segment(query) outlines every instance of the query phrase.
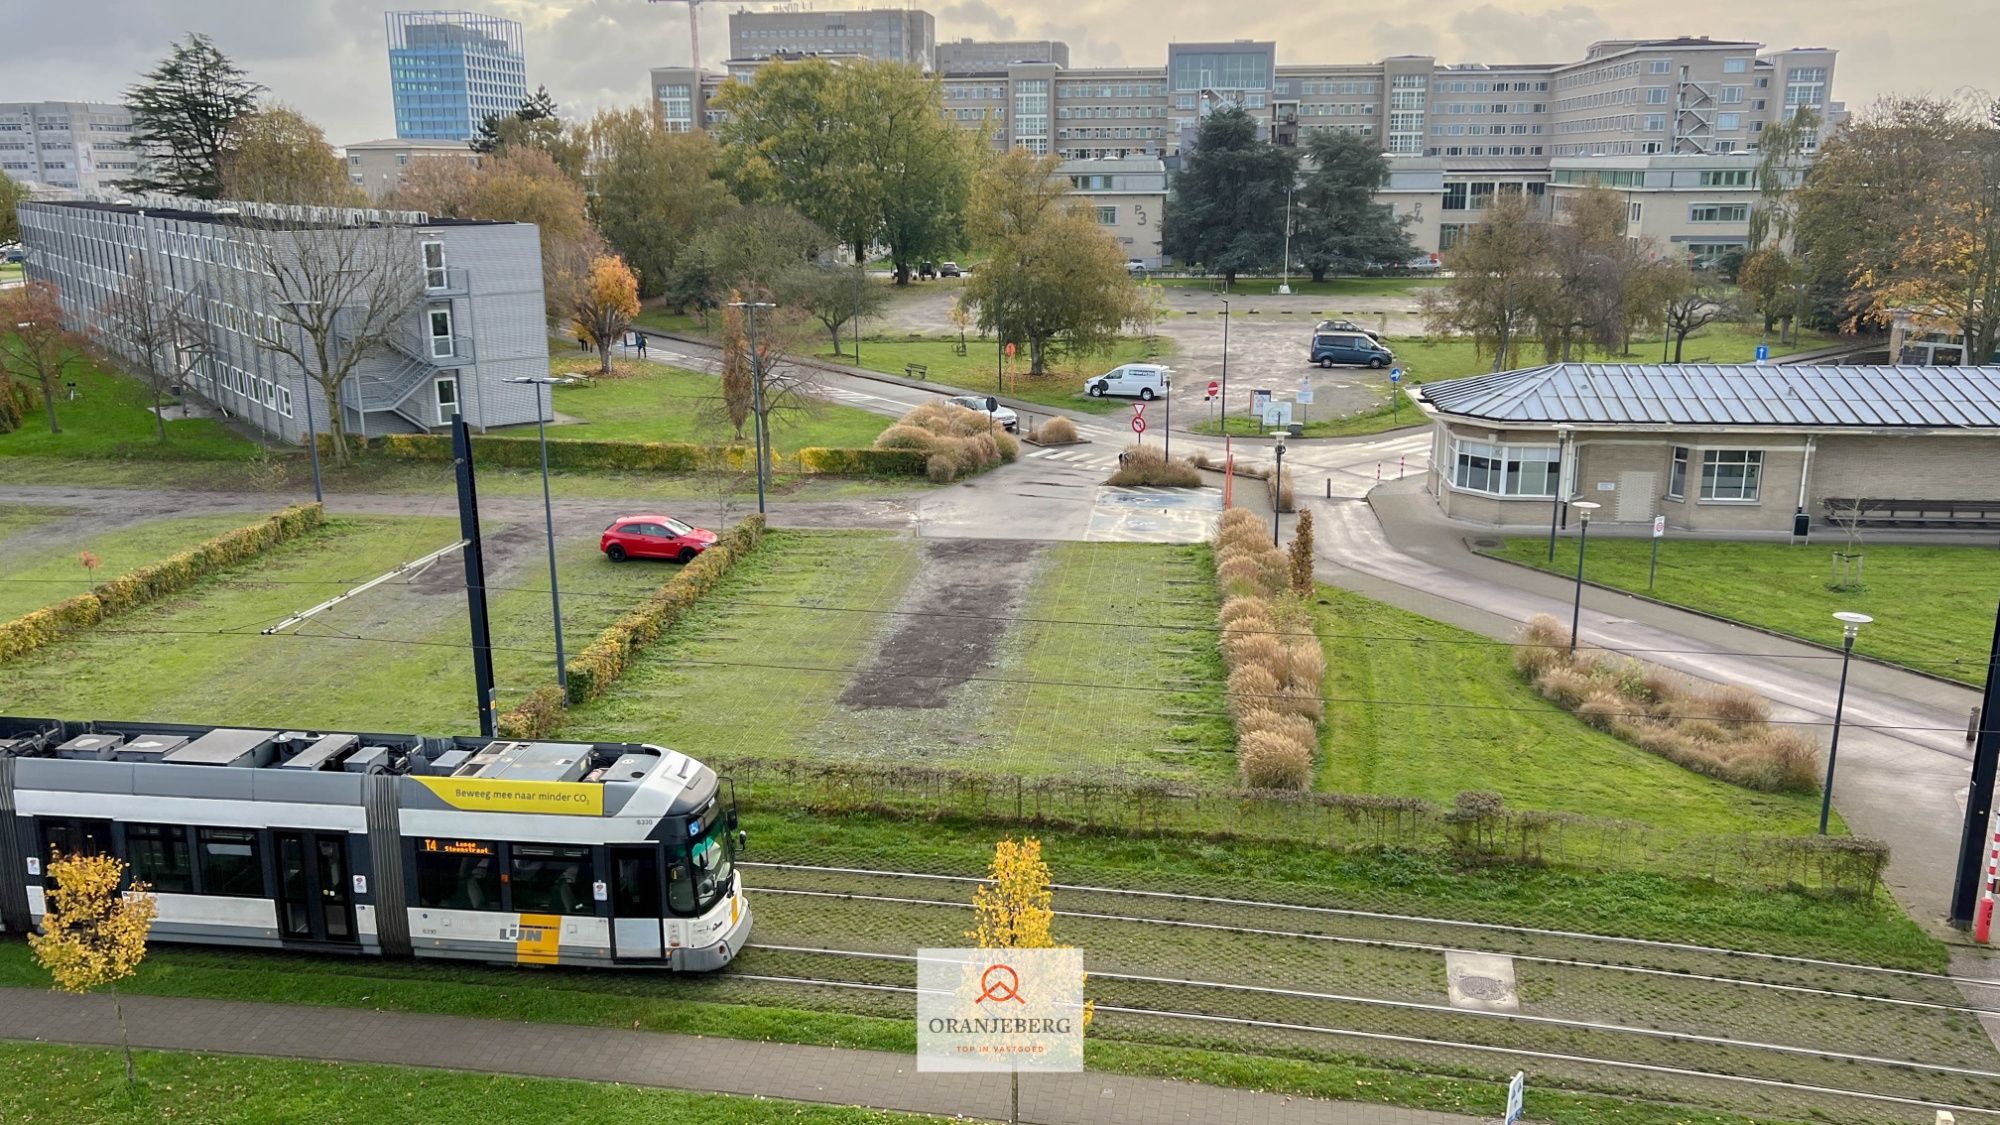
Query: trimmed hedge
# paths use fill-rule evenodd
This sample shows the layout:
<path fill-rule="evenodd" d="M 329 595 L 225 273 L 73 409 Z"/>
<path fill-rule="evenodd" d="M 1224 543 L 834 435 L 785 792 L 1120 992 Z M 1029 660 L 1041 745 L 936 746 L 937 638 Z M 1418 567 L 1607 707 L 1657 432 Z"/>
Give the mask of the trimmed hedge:
<path fill-rule="evenodd" d="M 549 465 L 553 470 L 687 472 L 716 469 L 754 472 L 753 446 L 577 440 L 548 442 Z M 927 468 L 924 459 L 900 450 L 808 447 L 793 455 L 773 454 L 773 469 L 810 474 L 924 477 Z M 450 463 L 453 457 L 450 435 L 424 434 L 394 434 L 369 438 L 364 446 L 390 458 L 433 463 Z M 504 437 L 476 437 L 475 453 L 482 463 L 498 467 L 538 469 L 541 463 L 540 439 Z"/>
<path fill-rule="evenodd" d="M 57 640 L 191 586 L 205 577 L 258 557 L 278 545 L 317 530 L 324 525 L 323 507 L 316 504 L 290 507 L 259 522 L 216 536 L 194 547 L 101 583 L 85 593 L 0 624 L 0 662 L 11 660 Z"/>
<path fill-rule="evenodd" d="M 499 731 L 517 739 L 551 735 L 562 722 L 567 707 L 597 699 L 626 672 L 634 658 L 676 622 L 726 575 L 736 562 L 760 543 L 766 526 L 763 516 L 747 516 L 648 598 L 605 629 L 591 645 L 564 665 L 568 688 L 567 698 L 555 686 L 540 687 L 498 720 Z"/>

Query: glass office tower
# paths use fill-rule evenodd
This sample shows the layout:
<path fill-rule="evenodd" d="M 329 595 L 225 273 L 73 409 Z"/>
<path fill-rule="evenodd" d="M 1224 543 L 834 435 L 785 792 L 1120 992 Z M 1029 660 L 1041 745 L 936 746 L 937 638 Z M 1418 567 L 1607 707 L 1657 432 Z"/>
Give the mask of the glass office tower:
<path fill-rule="evenodd" d="M 468 140 L 487 114 L 514 112 L 527 98 L 521 23 L 512 20 L 465 11 L 393 11 L 385 13 L 397 137 L 403 139 Z"/>

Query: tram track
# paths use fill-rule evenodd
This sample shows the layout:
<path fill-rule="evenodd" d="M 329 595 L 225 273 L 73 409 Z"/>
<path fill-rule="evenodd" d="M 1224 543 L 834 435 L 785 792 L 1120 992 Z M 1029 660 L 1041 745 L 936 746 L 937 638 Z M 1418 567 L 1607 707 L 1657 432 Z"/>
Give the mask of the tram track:
<path fill-rule="evenodd" d="M 1432 1067 L 1446 1074 L 1490 1065 L 1503 1054 L 1540 1060 L 1557 1072 L 1536 1075 L 1546 1084 L 1749 1112 L 1807 1116 L 1819 1109 L 1815 1097 L 2000 1116 L 2000 1063 L 1978 1020 L 2000 1016 L 2000 1000 L 1967 999 L 1960 990 L 1992 983 L 1946 973 L 1712 946 L 1221 895 L 1185 895 L 1149 888 L 1057 883 L 1054 904 L 1061 940 L 1086 949 L 1093 997 L 1111 1018 L 1101 1032 L 1111 1037 L 1282 1056 L 1360 1053 L 1382 1065 Z M 828 864 L 760 861 L 752 866 L 752 894 L 764 896 L 758 935 L 733 977 L 784 988 L 824 990 L 790 1002 L 858 1005 L 878 1015 L 892 996 L 906 1006 L 915 982 L 913 949 L 964 944 L 975 876 Z M 1519 1006 L 1492 1012 L 1448 996 L 1447 964 L 1458 956 L 1507 957 Z M 1881 1116 L 1852 1110 L 1836 1120 L 1879 1121 Z"/>

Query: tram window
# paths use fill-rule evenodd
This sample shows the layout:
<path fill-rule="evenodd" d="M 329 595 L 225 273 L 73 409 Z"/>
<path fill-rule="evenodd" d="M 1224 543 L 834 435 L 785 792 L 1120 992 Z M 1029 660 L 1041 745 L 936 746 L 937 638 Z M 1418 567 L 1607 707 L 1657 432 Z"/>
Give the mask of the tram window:
<path fill-rule="evenodd" d="M 133 880 L 147 883 L 153 891 L 167 893 L 191 893 L 193 889 L 191 856 L 188 848 L 187 831 L 184 827 L 153 824 L 131 824 L 126 827 L 127 852 Z"/>
<path fill-rule="evenodd" d="M 596 913 L 590 887 L 593 877 L 590 848 L 515 844 L 511 850 L 511 881 L 513 910 L 522 913 L 544 913 L 574 915 Z"/>
<path fill-rule="evenodd" d="M 622 918 L 659 917 L 661 913 L 658 854 L 655 846 L 625 848 L 614 847 L 611 853 L 614 870 L 613 889 L 615 915 Z"/>
<path fill-rule="evenodd" d="M 202 894 L 244 897 L 264 897 L 265 889 L 256 831 L 250 829 L 200 828 L 197 832 Z"/>
<path fill-rule="evenodd" d="M 685 861 L 677 859 L 669 865 L 667 886 L 670 907 L 676 915 L 693 916 L 699 913 L 697 908 L 695 882 Z"/>
<path fill-rule="evenodd" d="M 109 821 L 63 818 L 42 820 L 45 853 L 67 855 L 110 855 Z"/>
<path fill-rule="evenodd" d="M 432 908 L 498 911 L 502 908 L 496 843 L 483 841 L 426 838 L 418 841 L 416 860 L 419 905 Z"/>

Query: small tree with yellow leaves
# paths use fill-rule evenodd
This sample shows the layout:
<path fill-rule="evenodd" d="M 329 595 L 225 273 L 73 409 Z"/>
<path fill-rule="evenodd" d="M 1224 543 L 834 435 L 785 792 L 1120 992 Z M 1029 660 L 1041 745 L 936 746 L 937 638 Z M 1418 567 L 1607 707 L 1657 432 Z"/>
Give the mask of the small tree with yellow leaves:
<path fill-rule="evenodd" d="M 47 869 L 52 884 L 39 934 L 28 935 L 34 959 L 50 972 L 57 988 L 79 995 L 109 986 L 118 1023 L 128 1085 L 135 1080 L 135 1068 L 116 983 L 134 974 L 147 952 L 146 942 L 157 906 L 147 884 L 136 882 L 120 893 L 125 865 L 115 857 L 52 853 Z"/>
<path fill-rule="evenodd" d="M 586 275 L 576 289 L 570 310 L 575 331 L 598 351 L 600 362 L 600 373 L 609 375 L 612 371 L 610 349 L 621 341 L 640 310 L 637 279 L 622 258 L 614 254 L 603 254 L 592 259 Z"/>

